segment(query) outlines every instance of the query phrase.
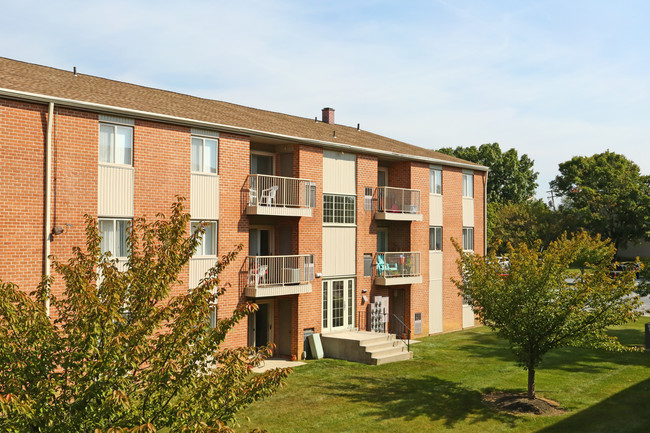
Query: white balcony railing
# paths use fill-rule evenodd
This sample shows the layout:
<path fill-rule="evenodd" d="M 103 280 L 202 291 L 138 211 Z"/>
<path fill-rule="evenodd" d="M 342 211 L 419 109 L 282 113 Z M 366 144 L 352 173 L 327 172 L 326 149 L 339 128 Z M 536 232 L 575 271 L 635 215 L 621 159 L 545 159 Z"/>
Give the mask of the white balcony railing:
<path fill-rule="evenodd" d="M 248 256 L 246 266 L 248 270 L 248 287 L 258 288 L 271 287 L 284 287 L 308 284 L 315 278 L 314 269 L 314 255 L 287 255 L 285 256 Z"/>
<path fill-rule="evenodd" d="M 377 210 L 375 214 L 375 219 L 380 220 L 409 221 L 422 221 L 423 217 L 420 206 L 420 190 L 411 189 L 388 187 L 378 187 L 375 192 L 375 199 L 377 203 Z"/>
<path fill-rule="evenodd" d="M 410 284 L 421 282 L 420 252 L 385 252 L 376 254 L 375 265 L 375 283 L 379 285 Z"/>
<path fill-rule="evenodd" d="M 409 214 L 420 214 L 420 190 L 389 187 L 377 187 L 377 211 L 380 212 Z"/>
<path fill-rule="evenodd" d="M 315 184 L 308 180 L 295 178 L 256 174 L 252 174 L 248 176 L 247 184 L 249 196 L 248 206 L 268 207 L 299 208 L 306 208 L 310 209 L 315 207 Z"/>

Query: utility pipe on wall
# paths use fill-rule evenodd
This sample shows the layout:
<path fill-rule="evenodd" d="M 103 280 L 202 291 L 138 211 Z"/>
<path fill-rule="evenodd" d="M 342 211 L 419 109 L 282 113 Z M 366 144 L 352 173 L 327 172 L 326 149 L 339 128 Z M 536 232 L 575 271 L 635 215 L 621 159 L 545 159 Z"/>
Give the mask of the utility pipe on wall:
<path fill-rule="evenodd" d="M 45 197 L 44 234 L 44 243 L 43 272 L 46 277 L 49 277 L 51 272 L 50 268 L 51 266 L 49 256 L 50 256 L 51 236 L 51 200 L 52 178 L 51 172 L 52 170 L 52 136 L 54 109 L 54 102 L 49 103 L 47 122 L 46 144 L 45 155 L 46 162 L 45 173 Z M 45 300 L 45 306 L 46 312 L 49 318 L 50 312 L 49 294 Z"/>

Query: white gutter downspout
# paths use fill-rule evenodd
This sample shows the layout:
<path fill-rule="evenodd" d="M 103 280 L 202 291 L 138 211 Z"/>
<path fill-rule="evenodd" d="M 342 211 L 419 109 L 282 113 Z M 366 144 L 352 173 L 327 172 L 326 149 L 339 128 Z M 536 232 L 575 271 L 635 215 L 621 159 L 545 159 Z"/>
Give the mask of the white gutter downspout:
<path fill-rule="evenodd" d="M 52 180 L 51 176 L 52 166 L 52 134 L 54 110 L 54 102 L 49 102 L 48 116 L 47 120 L 46 151 L 45 184 L 45 204 L 44 227 L 44 255 L 43 259 L 44 273 L 45 277 L 49 277 L 51 273 L 50 253 L 51 239 L 51 198 Z M 50 301 L 48 293 L 45 300 L 45 305 L 46 314 L 50 317 Z"/>

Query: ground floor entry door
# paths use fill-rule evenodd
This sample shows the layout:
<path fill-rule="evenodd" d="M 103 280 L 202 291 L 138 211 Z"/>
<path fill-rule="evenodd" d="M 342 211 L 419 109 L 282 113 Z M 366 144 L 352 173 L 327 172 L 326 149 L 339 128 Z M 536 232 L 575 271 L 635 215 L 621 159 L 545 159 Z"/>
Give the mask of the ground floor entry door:
<path fill-rule="evenodd" d="M 322 304 L 323 332 L 330 332 L 350 329 L 354 327 L 355 294 L 355 281 L 352 277 L 347 279 L 323 280 Z"/>
<path fill-rule="evenodd" d="M 248 316 L 248 344 L 252 347 L 261 347 L 273 342 L 273 304 L 268 302 L 264 303 L 258 303 L 258 311 Z"/>
<path fill-rule="evenodd" d="M 390 332 L 394 334 L 401 335 L 406 334 L 407 330 L 405 326 L 406 322 L 405 313 L 406 302 L 404 289 L 393 289 L 391 295 L 392 295 L 391 300 L 390 309 L 391 317 L 389 318 Z"/>

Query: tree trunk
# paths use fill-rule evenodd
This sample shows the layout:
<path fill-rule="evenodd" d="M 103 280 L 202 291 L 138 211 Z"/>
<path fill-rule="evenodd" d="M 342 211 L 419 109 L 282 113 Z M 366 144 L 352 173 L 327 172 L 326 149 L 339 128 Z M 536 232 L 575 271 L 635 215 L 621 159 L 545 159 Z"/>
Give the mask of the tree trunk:
<path fill-rule="evenodd" d="M 529 367 L 528 370 L 528 391 L 527 395 L 528 399 L 533 400 L 535 399 L 535 370 L 533 367 Z"/>

